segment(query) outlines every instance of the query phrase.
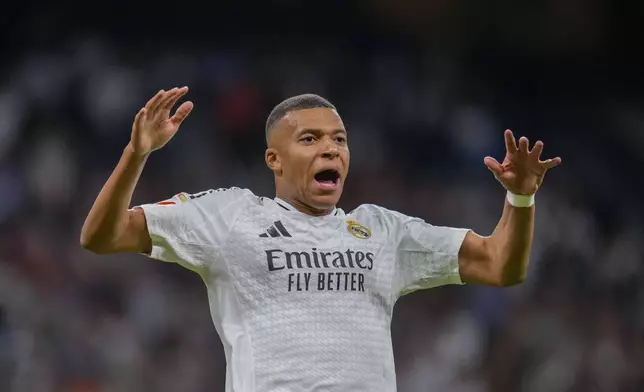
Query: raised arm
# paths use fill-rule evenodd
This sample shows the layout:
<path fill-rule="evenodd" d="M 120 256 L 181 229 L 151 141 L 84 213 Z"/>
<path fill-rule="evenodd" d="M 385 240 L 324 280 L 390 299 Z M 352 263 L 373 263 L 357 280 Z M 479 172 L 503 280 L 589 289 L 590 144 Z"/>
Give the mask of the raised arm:
<path fill-rule="evenodd" d="M 184 119 L 188 116 L 193 107 L 192 102 L 184 102 L 170 118 L 170 111 L 179 99 L 188 92 L 188 87 L 167 90 L 161 90 L 138 112 L 133 123 L 130 143 L 126 146 L 119 162 L 100 192 L 91 209 L 81 230 L 80 243 L 82 247 L 99 254 L 123 252 L 149 252 L 152 245 L 146 224 L 144 212 L 140 209 L 129 209 L 133 193 L 148 157 L 154 151 L 162 147 L 175 135 Z"/>
<path fill-rule="evenodd" d="M 524 137 L 520 138 L 518 149 L 514 136 L 510 130 L 505 130 L 506 156 L 502 164 L 490 157 L 485 158 L 486 165 L 508 192 L 500 221 L 492 234 L 486 238 L 472 232 L 468 232 L 459 251 L 459 268 L 462 280 L 466 283 L 474 283 L 504 287 L 519 284 L 525 280 L 529 261 L 533 237 L 535 211 L 534 196 L 540 186 L 547 171 L 561 163 L 561 157 L 540 161 L 543 145 L 541 141 L 536 142 L 534 147 L 530 152 L 528 139 Z"/>

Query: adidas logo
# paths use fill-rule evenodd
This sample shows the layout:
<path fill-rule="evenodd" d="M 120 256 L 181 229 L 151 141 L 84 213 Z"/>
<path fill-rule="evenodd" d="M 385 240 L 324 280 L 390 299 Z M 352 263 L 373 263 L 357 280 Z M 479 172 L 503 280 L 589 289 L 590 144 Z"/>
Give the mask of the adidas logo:
<path fill-rule="evenodd" d="M 281 222 L 282 221 L 275 221 L 266 231 L 266 233 L 263 233 L 258 236 L 261 237 L 265 238 L 270 237 L 278 237 L 282 236 L 287 237 L 291 237 L 290 233 L 288 232 Z"/>

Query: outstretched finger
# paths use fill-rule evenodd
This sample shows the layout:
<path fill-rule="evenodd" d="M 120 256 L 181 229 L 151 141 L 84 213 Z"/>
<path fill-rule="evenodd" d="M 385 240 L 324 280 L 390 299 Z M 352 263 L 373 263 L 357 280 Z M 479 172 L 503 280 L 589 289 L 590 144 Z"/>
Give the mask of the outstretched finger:
<path fill-rule="evenodd" d="M 530 151 L 530 155 L 536 157 L 537 160 L 540 159 L 544 146 L 543 142 L 541 141 L 537 141 L 534 146 L 532 150 Z"/>
<path fill-rule="evenodd" d="M 561 164 L 562 160 L 560 157 L 555 157 L 557 158 L 547 159 L 546 161 L 542 162 L 544 168 L 547 170 L 551 169 Z"/>
<path fill-rule="evenodd" d="M 168 91 L 168 92 L 164 98 L 160 101 L 158 103 L 156 110 L 159 111 L 168 111 L 171 109 L 168 107 L 168 102 L 170 102 L 175 99 L 178 93 L 179 89 L 175 87 Z"/>
<path fill-rule="evenodd" d="M 185 119 L 190 113 L 194 107 L 194 105 L 191 101 L 187 101 L 180 105 L 180 106 L 170 120 L 176 125 L 179 126 Z"/>
<path fill-rule="evenodd" d="M 504 136 L 505 141 L 506 149 L 508 153 L 513 154 L 517 152 L 517 147 L 515 138 L 511 130 L 510 131 L 509 129 L 505 131 Z"/>
<path fill-rule="evenodd" d="M 148 112 L 153 112 L 158 104 L 159 100 L 160 101 L 166 96 L 167 92 L 164 90 L 159 90 L 159 92 L 152 97 L 146 104 L 145 107 Z"/>
<path fill-rule="evenodd" d="M 165 101 L 164 101 L 163 105 L 164 105 L 163 109 L 166 110 L 170 111 L 172 108 L 180 98 L 184 96 L 188 91 L 188 87 L 183 87 L 181 88 L 176 90 L 176 91 L 172 96 L 172 97 Z"/>
<path fill-rule="evenodd" d="M 530 153 L 528 152 L 529 148 L 529 140 L 525 137 L 521 137 L 519 140 L 519 149 L 522 153 L 526 154 Z"/>

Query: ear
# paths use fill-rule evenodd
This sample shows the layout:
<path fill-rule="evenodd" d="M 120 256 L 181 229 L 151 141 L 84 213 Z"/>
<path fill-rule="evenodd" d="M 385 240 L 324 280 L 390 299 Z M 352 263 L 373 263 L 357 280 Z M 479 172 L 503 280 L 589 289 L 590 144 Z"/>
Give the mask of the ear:
<path fill-rule="evenodd" d="M 268 148 L 265 153 L 265 161 L 270 170 L 274 172 L 276 175 L 280 175 L 282 172 L 282 163 L 277 149 L 273 148 Z"/>

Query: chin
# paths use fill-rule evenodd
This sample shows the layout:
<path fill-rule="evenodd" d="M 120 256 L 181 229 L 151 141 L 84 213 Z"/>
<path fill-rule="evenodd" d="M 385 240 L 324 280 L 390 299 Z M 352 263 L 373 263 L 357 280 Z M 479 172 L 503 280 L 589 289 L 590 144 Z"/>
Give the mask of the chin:
<path fill-rule="evenodd" d="M 313 207 L 320 209 L 326 209 L 335 207 L 340 200 L 341 192 L 335 192 L 328 194 L 324 194 L 310 195 L 309 200 Z"/>

